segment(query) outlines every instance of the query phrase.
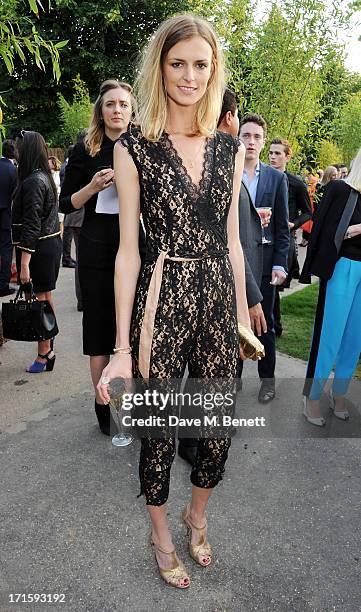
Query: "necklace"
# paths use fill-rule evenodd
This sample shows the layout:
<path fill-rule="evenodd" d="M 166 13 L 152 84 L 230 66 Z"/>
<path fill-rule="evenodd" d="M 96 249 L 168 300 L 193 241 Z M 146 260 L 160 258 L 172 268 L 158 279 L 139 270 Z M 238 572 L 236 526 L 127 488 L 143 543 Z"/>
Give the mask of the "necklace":
<path fill-rule="evenodd" d="M 199 147 L 197 150 L 196 154 L 190 158 L 184 152 L 178 145 L 177 150 L 183 160 L 187 162 L 187 167 L 188 165 L 190 169 L 194 169 L 198 160 L 200 154 L 203 148 L 204 140 L 202 139 Z"/>

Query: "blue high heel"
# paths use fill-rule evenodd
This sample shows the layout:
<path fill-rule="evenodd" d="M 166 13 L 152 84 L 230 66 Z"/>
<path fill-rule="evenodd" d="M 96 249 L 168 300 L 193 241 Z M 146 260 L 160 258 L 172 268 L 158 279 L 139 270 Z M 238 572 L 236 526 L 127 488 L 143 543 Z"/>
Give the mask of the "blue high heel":
<path fill-rule="evenodd" d="M 27 369 L 26 367 L 26 372 L 31 373 L 41 373 L 45 371 L 52 371 L 54 367 L 56 357 L 55 353 L 50 359 L 49 356 L 53 350 L 51 348 L 45 355 L 39 354 L 37 356 L 43 359 L 47 359 L 45 363 L 34 361 Z"/>

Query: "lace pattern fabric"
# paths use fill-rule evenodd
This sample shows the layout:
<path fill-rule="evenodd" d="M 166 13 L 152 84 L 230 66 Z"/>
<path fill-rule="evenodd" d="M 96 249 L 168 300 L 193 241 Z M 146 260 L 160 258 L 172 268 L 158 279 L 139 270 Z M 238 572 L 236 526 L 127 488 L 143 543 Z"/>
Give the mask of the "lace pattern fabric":
<path fill-rule="evenodd" d="M 146 231 L 147 257 L 138 280 L 131 325 L 131 342 L 136 360 L 139 352 L 139 340 L 148 289 L 157 256 L 162 250 L 174 257 L 203 257 L 193 261 L 165 261 L 162 284 L 156 313 L 150 365 L 150 379 L 181 379 L 187 365 L 190 377 L 232 380 L 236 374 L 238 356 L 236 302 L 233 272 L 227 253 L 227 219 L 232 197 L 234 161 L 238 145 L 230 135 L 218 133 L 205 143 L 202 175 L 198 186 L 194 185 L 168 135 L 164 134 L 158 143 L 145 140 L 137 127 L 120 137 L 120 144 L 127 148 L 137 168 L 141 189 L 141 210 Z M 175 453 L 175 439 L 142 438 L 139 470 L 141 493 L 145 494 L 147 504 L 158 506 L 164 504 L 168 497 L 170 472 Z M 215 439 L 209 438 L 199 440 L 197 459 L 191 475 L 192 484 L 204 488 L 213 488 L 222 477 L 230 443 L 230 438 Z"/>

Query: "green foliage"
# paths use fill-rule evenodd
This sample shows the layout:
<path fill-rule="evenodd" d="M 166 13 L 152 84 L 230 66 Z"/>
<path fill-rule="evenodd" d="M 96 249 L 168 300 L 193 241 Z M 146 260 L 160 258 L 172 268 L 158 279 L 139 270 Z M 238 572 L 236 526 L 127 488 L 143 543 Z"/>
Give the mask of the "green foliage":
<path fill-rule="evenodd" d="M 307 361 L 309 354 L 315 317 L 315 313 L 318 299 L 319 287 L 319 283 L 314 283 L 299 291 L 281 298 L 281 307 L 283 330 L 282 336 L 278 338 L 276 343 L 278 351 L 303 360 Z M 361 379 L 361 359 L 354 374 L 356 378 Z"/>
<path fill-rule="evenodd" d="M 308 359 L 310 347 L 319 287 L 317 282 L 281 299 L 281 307 L 283 331 L 282 336 L 277 339 L 277 350 L 281 352 L 306 361 Z"/>
<path fill-rule="evenodd" d="M 349 128 L 346 123 L 346 105 L 351 103 L 351 95 L 361 93 L 361 77 L 350 74 L 344 66 L 343 51 L 338 42 L 339 31 L 347 27 L 350 19 L 350 2 L 324 4 L 322 0 L 281 0 L 262 3 L 258 0 L 141 0 L 104 0 L 81 2 L 73 0 L 53 0 L 51 11 L 42 12 L 37 1 L 39 34 L 45 40 L 62 41 L 65 36 L 70 41 L 62 50 L 62 71 L 61 86 L 48 77 L 50 72 L 34 71 L 35 59 L 33 55 L 25 65 L 19 56 L 14 55 L 14 70 L 10 80 L 7 68 L 0 69 L 0 90 L 7 90 L 6 128 L 9 136 L 20 128 L 38 130 L 54 143 L 60 144 L 59 100 L 63 99 L 61 111 L 73 96 L 73 81 L 77 74 L 87 86 L 91 101 L 95 98 L 101 81 L 112 76 L 133 83 L 139 51 L 162 20 L 175 13 L 190 11 L 203 16 L 214 24 L 226 54 L 229 83 L 239 97 L 241 112 L 252 111 L 265 115 L 269 127 L 269 137 L 287 137 L 291 142 L 295 154 L 289 169 L 296 171 L 307 163 L 316 166 L 321 141 L 336 142 L 347 159 L 351 152 L 344 152 Z M 1 0 L 11 7 L 20 6 L 25 17 L 29 0 Z M 51 56 L 44 54 L 42 60 L 46 68 L 51 67 Z M 260 14 L 261 6 L 266 14 L 265 19 Z M 353 100 L 353 112 L 358 108 Z"/>
<path fill-rule="evenodd" d="M 9 74 L 14 74 L 16 58 L 25 64 L 29 56 L 33 58 L 37 67 L 42 70 L 45 70 L 45 65 L 40 52 L 45 51 L 51 59 L 54 78 L 58 81 L 60 77 L 60 70 L 59 61 L 60 59 L 59 50 L 67 44 L 67 41 L 61 40 L 55 43 L 45 39 L 39 34 L 31 15 L 35 15 L 39 19 L 39 10 L 43 10 L 40 0 L 28 0 L 27 4 L 20 0 L 7 0 L 6 4 L 0 1 L 0 56 Z M 47 8 L 50 9 L 50 0 Z"/>
<path fill-rule="evenodd" d="M 289 169 L 296 170 L 306 162 L 316 163 L 319 140 L 334 138 L 334 123 L 340 108 L 347 96 L 352 78 L 344 66 L 343 51 L 338 42 L 339 30 L 346 27 L 350 19 L 351 11 L 345 2 L 342 7 L 336 3 L 329 4 L 327 12 L 323 3 L 313 0 L 282 0 L 272 3 L 266 19 L 260 20 L 255 15 L 260 6 L 257 2 L 237 0 L 242 8 L 237 12 L 238 23 L 234 15 L 228 30 L 229 49 L 228 58 L 231 74 L 230 82 L 240 96 L 242 112 L 256 112 L 263 115 L 267 121 L 269 137 L 285 137 L 289 139 L 295 154 Z"/>
<path fill-rule="evenodd" d="M 339 119 L 335 129 L 337 141 L 343 153 L 343 161 L 348 164 L 349 164 L 357 152 L 361 145 L 361 92 L 350 95 L 341 109 Z"/>
<path fill-rule="evenodd" d="M 73 0 L 53 0 L 51 12 L 42 13 L 39 22 L 42 37 L 47 40 L 62 41 L 65 35 L 69 43 L 61 50 L 62 60 L 61 85 L 54 82 L 49 76 L 48 68 L 51 68 L 51 59 L 44 56 L 43 60 L 48 72 L 34 71 L 34 62 L 30 59 L 25 66 L 19 58 L 14 58 L 15 70 L 10 80 L 6 69 L 0 69 L 0 91 L 5 89 L 7 106 L 6 123 L 7 134 L 12 135 L 22 128 L 38 130 L 49 140 L 53 140 L 58 130 L 58 93 L 62 94 L 67 101 L 73 98 L 73 80 L 78 73 L 81 79 L 86 83 L 92 100 L 97 96 L 100 83 L 107 78 L 117 78 L 133 83 L 139 51 L 160 22 L 173 13 L 189 10 L 191 4 L 186 0 L 116 0 L 111 3 L 107 0 L 80 2 Z M 15 3 L 19 0 L 4 0 Z"/>
<path fill-rule="evenodd" d="M 78 133 L 89 125 L 92 111 L 92 106 L 86 84 L 81 80 L 78 74 L 73 81 L 74 94 L 72 102 L 68 102 L 60 92 L 58 95 L 58 103 L 60 111 L 60 124 L 59 129 L 52 137 L 50 141 L 50 146 L 56 146 L 65 147 L 75 142 Z"/>
<path fill-rule="evenodd" d="M 319 167 L 323 169 L 330 165 L 343 162 L 343 157 L 342 153 L 338 147 L 334 142 L 326 140 L 320 141 L 317 162 Z"/>

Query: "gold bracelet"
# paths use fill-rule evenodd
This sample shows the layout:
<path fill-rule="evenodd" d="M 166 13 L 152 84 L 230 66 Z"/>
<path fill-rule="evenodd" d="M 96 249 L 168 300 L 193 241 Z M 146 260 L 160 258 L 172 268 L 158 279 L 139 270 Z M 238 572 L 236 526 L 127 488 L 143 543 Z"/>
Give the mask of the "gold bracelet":
<path fill-rule="evenodd" d="M 116 354 L 116 353 L 123 354 L 131 354 L 131 347 L 116 347 L 113 349 L 113 353 Z"/>

